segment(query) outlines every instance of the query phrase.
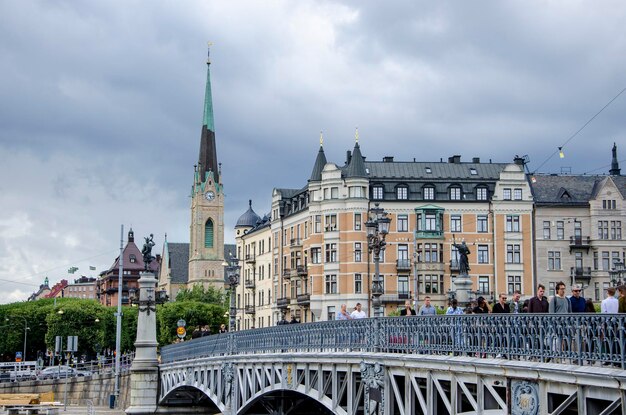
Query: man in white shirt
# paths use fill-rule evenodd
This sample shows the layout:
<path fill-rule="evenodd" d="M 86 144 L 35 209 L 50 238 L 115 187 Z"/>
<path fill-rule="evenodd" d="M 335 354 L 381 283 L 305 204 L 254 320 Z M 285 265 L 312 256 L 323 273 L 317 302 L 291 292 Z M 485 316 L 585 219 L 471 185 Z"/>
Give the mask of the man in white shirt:
<path fill-rule="evenodd" d="M 360 319 L 365 318 L 368 316 L 366 314 L 362 309 L 361 303 L 357 303 L 354 311 L 350 315 L 352 319 Z"/>
<path fill-rule="evenodd" d="M 615 288 L 609 287 L 607 290 L 607 298 L 601 302 L 601 313 L 618 313 L 618 299 L 614 297 L 615 293 Z"/>

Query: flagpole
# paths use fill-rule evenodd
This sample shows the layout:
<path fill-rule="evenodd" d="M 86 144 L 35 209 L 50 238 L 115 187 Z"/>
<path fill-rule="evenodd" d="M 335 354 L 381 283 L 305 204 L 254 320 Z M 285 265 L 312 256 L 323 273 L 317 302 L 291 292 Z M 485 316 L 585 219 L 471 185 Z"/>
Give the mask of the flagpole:
<path fill-rule="evenodd" d="M 122 223 L 121 228 L 120 247 L 119 264 L 118 287 L 118 301 L 116 317 L 117 317 L 115 359 L 115 384 L 114 388 L 115 398 L 115 405 L 117 408 L 120 394 L 120 356 L 121 341 L 122 309 L 122 296 L 123 274 L 123 245 L 124 227 Z"/>

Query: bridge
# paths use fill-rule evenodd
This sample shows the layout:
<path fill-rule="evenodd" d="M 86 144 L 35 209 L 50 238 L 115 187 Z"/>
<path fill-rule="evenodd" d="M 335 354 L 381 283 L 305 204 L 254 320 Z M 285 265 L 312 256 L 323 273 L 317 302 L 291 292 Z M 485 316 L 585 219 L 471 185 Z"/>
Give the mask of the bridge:
<path fill-rule="evenodd" d="M 167 346 L 162 349 L 158 375 L 158 413 L 291 414 L 511 414 L 578 414 L 601 415 L 626 413 L 626 315 L 590 314 L 550 315 L 530 314 L 391 317 L 356 320 L 294 324 L 215 335 Z"/>

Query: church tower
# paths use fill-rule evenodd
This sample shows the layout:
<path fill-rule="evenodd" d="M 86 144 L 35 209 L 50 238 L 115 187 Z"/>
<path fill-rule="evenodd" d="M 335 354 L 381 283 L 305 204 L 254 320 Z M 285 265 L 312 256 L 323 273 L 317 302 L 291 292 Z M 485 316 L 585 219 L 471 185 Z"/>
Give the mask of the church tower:
<path fill-rule="evenodd" d="M 188 284 L 189 288 L 195 284 L 200 283 L 205 286 L 212 285 L 219 288 L 224 287 L 224 271 L 222 263 L 224 262 L 224 196 L 220 173 L 220 169 L 217 159 L 210 75 L 210 59 L 208 59 L 203 121 L 198 162 L 194 169 L 194 179 L 191 191 L 191 211 L 189 265 Z"/>

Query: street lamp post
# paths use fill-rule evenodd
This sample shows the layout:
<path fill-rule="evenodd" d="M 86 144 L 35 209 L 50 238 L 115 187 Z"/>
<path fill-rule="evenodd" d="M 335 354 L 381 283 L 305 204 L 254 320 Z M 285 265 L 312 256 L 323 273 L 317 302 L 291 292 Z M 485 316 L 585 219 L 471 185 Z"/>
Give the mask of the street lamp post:
<path fill-rule="evenodd" d="M 235 294 L 236 287 L 239 285 L 240 271 L 239 263 L 239 259 L 231 255 L 228 259 L 224 261 L 223 265 L 226 269 L 226 271 L 230 289 L 230 298 L 229 321 L 229 331 L 234 331 L 236 328 L 236 317 Z"/>
<path fill-rule="evenodd" d="M 365 225 L 367 230 L 368 246 L 369 252 L 374 254 L 375 271 L 371 289 L 372 301 L 372 305 L 375 317 L 382 317 L 383 313 L 380 297 L 383 293 L 383 288 L 380 279 L 380 272 L 379 267 L 381 251 L 384 251 L 386 243 L 385 239 L 388 232 L 391 219 L 387 217 L 387 213 L 384 209 L 379 207 L 379 203 L 376 203 L 374 208 L 370 208 L 368 214 L 369 218 Z"/>
<path fill-rule="evenodd" d="M 23 356 L 22 358 L 24 362 L 27 360 L 26 357 L 27 336 L 27 332 L 30 328 L 29 329 L 28 324 L 26 318 L 22 316 L 11 316 L 6 318 L 5 317 L 5 321 L 10 321 L 10 318 L 21 318 L 24 322 L 24 335 L 23 352 Z"/>
<path fill-rule="evenodd" d="M 622 276 L 625 270 L 625 266 L 624 262 L 620 261 L 615 261 L 612 268 L 609 272 L 611 280 L 613 286 L 618 286 L 622 284 Z"/>

